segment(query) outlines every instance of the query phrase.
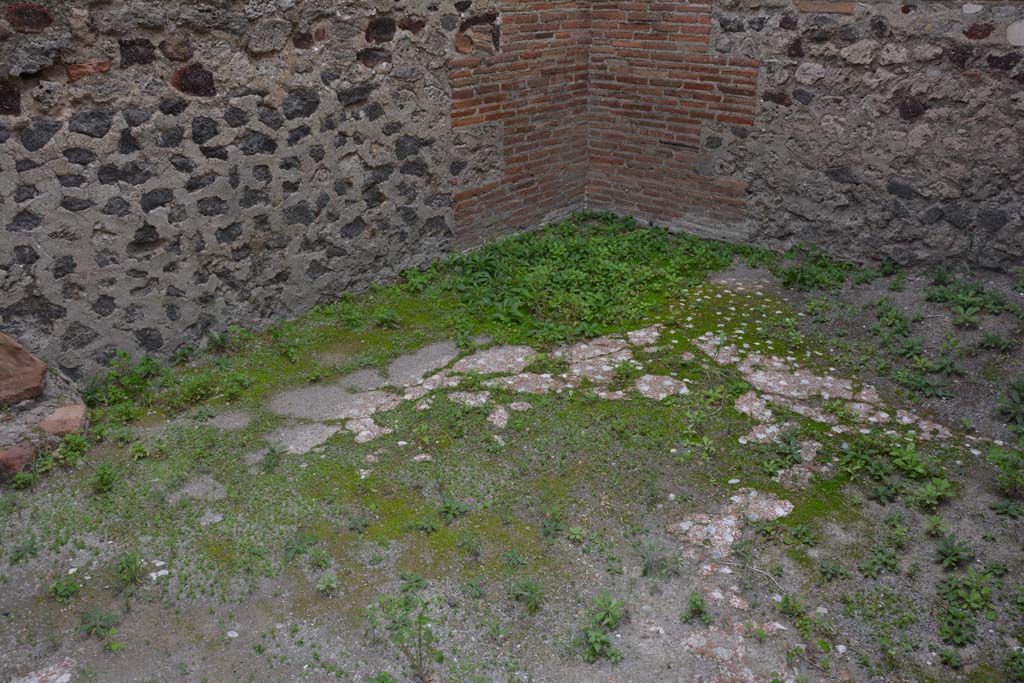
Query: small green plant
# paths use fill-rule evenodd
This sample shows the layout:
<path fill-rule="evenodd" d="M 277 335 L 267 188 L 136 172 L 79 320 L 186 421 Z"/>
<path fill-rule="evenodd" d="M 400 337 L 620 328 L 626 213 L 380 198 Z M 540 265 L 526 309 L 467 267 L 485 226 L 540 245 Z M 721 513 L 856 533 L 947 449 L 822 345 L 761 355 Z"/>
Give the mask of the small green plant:
<path fill-rule="evenodd" d="M 615 630 L 621 622 L 624 611 L 624 603 L 612 597 L 608 591 L 604 591 L 595 598 L 593 608 L 586 624 L 583 628 L 579 640 L 582 651 L 582 658 L 590 664 L 603 658 L 613 662 L 619 662 L 623 657 L 622 652 L 612 646 L 611 632 Z"/>
<path fill-rule="evenodd" d="M 449 494 L 445 494 L 441 505 L 439 509 L 439 513 L 446 525 L 450 525 L 460 517 L 469 513 L 469 506 L 453 497 Z"/>
<path fill-rule="evenodd" d="M 1005 660 L 1004 664 L 1009 680 L 1013 683 L 1024 683 L 1024 648 L 1016 647 L 1012 651 Z"/>
<path fill-rule="evenodd" d="M 825 560 L 820 563 L 819 570 L 825 582 L 830 582 L 839 579 L 848 578 L 851 573 L 836 562 Z"/>
<path fill-rule="evenodd" d="M 938 537 L 945 535 L 948 532 L 943 518 L 941 515 L 927 515 L 925 518 L 925 528 L 926 532 L 929 536 Z"/>
<path fill-rule="evenodd" d="M 10 555 L 10 564 L 14 565 L 24 561 L 30 558 L 38 556 L 38 547 L 35 535 L 30 535 L 19 543 L 17 543 L 12 547 Z"/>
<path fill-rule="evenodd" d="M 653 544 L 644 544 L 639 549 L 641 560 L 641 576 L 665 579 L 679 575 L 681 571 L 681 561 L 679 555 L 671 553 L 663 547 Z"/>
<path fill-rule="evenodd" d="M 401 326 L 401 319 L 397 312 L 391 309 L 384 309 L 377 312 L 373 319 L 373 324 L 378 327 L 388 329 L 396 329 Z"/>
<path fill-rule="evenodd" d="M 534 614 L 540 610 L 544 604 L 546 599 L 544 595 L 543 588 L 537 580 L 529 577 L 525 577 L 514 581 L 510 588 L 509 592 L 511 599 L 525 606 L 529 614 Z"/>
<path fill-rule="evenodd" d="M 482 552 L 482 542 L 480 538 L 477 534 L 469 532 L 464 532 L 459 537 L 457 543 L 457 547 L 464 552 L 468 556 L 473 559 L 480 559 Z"/>
<path fill-rule="evenodd" d="M 330 565 L 330 555 L 328 551 L 325 547 L 317 545 L 312 548 L 309 554 L 310 563 L 313 568 L 323 570 L 327 569 Z"/>
<path fill-rule="evenodd" d="M 405 594 L 418 592 L 426 588 L 428 584 L 427 580 L 422 576 L 413 572 L 404 572 L 400 574 L 401 583 L 400 586 L 400 592 Z"/>
<path fill-rule="evenodd" d="M 125 646 L 117 641 L 117 626 L 120 621 L 118 617 L 99 608 L 94 608 L 82 614 L 79 632 L 88 635 L 94 636 L 101 641 L 105 649 L 111 652 L 117 652 Z"/>
<path fill-rule="evenodd" d="M 859 571 L 866 577 L 874 579 L 883 573 L 888 572 L 892 574 L 899 574 L 900 570 L 898 560 L 894 549 L 887 546 L 876 546 L 865 560 L 858 564 Z"/>
<path fill-rule="evenodd" d="M 288 563 L 292 561 L 308 552 L 317 542 L 316 536 L 308 532 L 300 530 L 291 538 L 286 541 L 284 549 L 285 559 Z"/>
<path fill-rule="evenodd" d="M 330 595 L 337 591 L 338 587 L 338 578 L 336 572 L 333 570 L 327 569 L 321 576 L 316 586 L 317 591 L 323 595 Z"/>
<path fill-rule="evenodd" d="M 98 496 L 104 495 L 112 491 L 117 479 L 117 474 L 116 470 L 112 464 L 104 462 L 98 465 L 90 481 L 90 486 L 94 494 Z"/>
<path fill-rule="evenodd" d="M 713 621 L 713 617 L 708 613 L 706 601 L 703 595 L 697 591 L 693 591 L 688 595 L 686 611 L 682 614 L 682 619 L 685 623 L 698 625 L 709 626 Z"/>
<path fill-rule="evenodd" d="M 366 516 L 360 515 L 350 517 L 347 527 L 350 531 L 360 534 L 364 533 L 370 525 L 370 521 Z"/>
<path fill-rule="evenodd" d="M 75 433 L 66 435 L 63 439 L 60 446 L 57 450 L 57 460 L 66 465 L 77 465 L 83 458 L 85 453 L 88 448 L 88 442 L 86 438 L 80 434 Z"/>
<path fill-rule="evenodd" d="M 979 323 L 978 315 L 981 311 L 978 307 L 972 306 L 962 306 L 958 305 L 953 307 L 953 324 L 958 327 L 975 329 Z"/>
<path fill-rule="evenodd" d="M 412 679 L 417 683 L 429 683 L 434 680 L 433 667 L 444 662 L 444 653 L 437 647 L 433 626 L 435 619 L 430 608 L 430 602 L 414 592 L 395 596 L 381 596 L 376 605 L 364 612 L 368 623 L 367 632 L 386 638 L 407 663 Z"/>
<path fill-rule="evenodd" d="M 1017 348 L 1021 344 L 1016 340 L 1008 339 L 992 333 L 984 333 L 981 340 L 978 345 L 982 348 L 988 350 L 993 350 L 1002 353 L 1008 353 Z"/>
<path fill-rule="evenodd" d="M 1001 401 L 999 405 L 999 412 L 1010 425 L 1013 429 L 1024 430 L 1024 374 L 1022 374 L 1008 384 Z"/>
<path fill-rule="evenodd" d="M 569 541 L 575 544 L 582 544 L 586 539 L 586 532 L 582 527 L 576 526 L 568 528 L 567 537 Z"/>
<path fill-rule="evenodd" d="M 936 558 L 943 568 L 948 570 L 957 568 L 970 561 L 974 557 L 974 553 L 966 543 L 951 534 L 944 537 L 937 547 L 936 554 Z"/>
<path fill-rule="evenodd" d="M 915 491 L 913 495 L 914 502 L 920 507 L 925 510 L 934 511 L 942 501 L 954 497 L 954 491 L 952 483 L 946 478 L 934 477 Z"/>
<path fill-rule="evenodd" d="M 122 554 L 117 561 L 115 572 L 120 583 L 124 586 L 129 586 L 141 584 L 144 576 L 144 571 L 141 556 L 136 552 L 131 551 Z"/>
<path fill-rule="evenodd" d="M 1024 497 L 1024 451 L 1001 447 L 997 447 L 990 450 L 988 454 L 988 460 L 997 469 L 996 483 L 1001 492 L 1010 497 Z"/>
<path fill-rule="evenodd" d="M 33 487 L 37 481 L 38 475 L 34 472 L 19 472 L 14 475 L 11 482 L 13 487 L 18 490 L 27 490 Z"/>
<path fill-rule="evenodd" d="M 440 527 L 436 518 L 432 515 L 422 515 L 416 518 L 413 523 L 413 528 L 423 534 L 428 535 L 432 534 L 439 530 Z"/>
<path fill-rule="evenodd" d="M 559 536 L 565 528 L 563 522 L 561 510 L 555 506 L 545 511 L 545 516 L 541 525 L 541 533 L 547 539 L 553 539 Z"/>
<path fill-rule="evenodd" d="M 48 589 L 48 593 L 61 604 L 66 605 L 70 604 L 71 600 L 82 590 L 83 586 L 71 576 L 64 576 L 52 583 Z"/>
<path fill-rule="evenodd" d="M 945 649 L 940 652 L 940 660 L 942 664 L 950 668 L 957 669 L 961 668 L 962 664 L 962 660 L 959 653 L 957 651 L 949 649 Z"/>

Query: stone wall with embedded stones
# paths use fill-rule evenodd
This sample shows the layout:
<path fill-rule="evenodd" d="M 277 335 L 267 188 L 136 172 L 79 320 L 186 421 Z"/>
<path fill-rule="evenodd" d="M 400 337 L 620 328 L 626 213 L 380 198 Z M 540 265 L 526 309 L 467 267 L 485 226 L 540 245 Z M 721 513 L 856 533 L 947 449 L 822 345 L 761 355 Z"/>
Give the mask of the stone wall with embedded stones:
<path fill-rule="evenodd" d="M 810 241 L 845 257 L 957 263 L 1010 270 L 1024 263 L 1024 2 L 742 0 L 240 0 L 38 0 L 7 3 L 0 12 L 0 327 L 75 378 L 100 370 L 116 350 L 164 355 L 233 323 L 252 327 L 290 315 L 494 235 L 532 227 L 581 207 L 615 210 L 699 234 L 782 247 Z"/>
<path fill-rule="evenodd" d="M 453 155 L 447 62 L 468 18 L 488 11 L 486 2 L 279 0 L 152 0 L 7 3 L 0 14 L 0 327 L 75 377 L 94 373 L 118 350 L 165 355 L 231 323 L 252 326 L 307 310 L 317 303 L 445 255 L 453 248 L 452 175 L 456 156 L 473 168 L 488 165 L 487 148 L 467 146 Z"/>
<path fill-rule="evenodd" d="M 783 0 L 715 0 L 713 51 L 757 60 L 760 64 L 758 113 L 754 127 L 707 126 L 703 144 L 710 149 L 707 163 L 717 176 L 746 183 L 747 224 L 753 241 L 777 247 L 812 241 L 839 255 L 924 262 L 944 261 L 1000 269 L 1024 267 L 1024 3 L 1008 0 L 967 3 L 933 0 L 818 2 Z"/>

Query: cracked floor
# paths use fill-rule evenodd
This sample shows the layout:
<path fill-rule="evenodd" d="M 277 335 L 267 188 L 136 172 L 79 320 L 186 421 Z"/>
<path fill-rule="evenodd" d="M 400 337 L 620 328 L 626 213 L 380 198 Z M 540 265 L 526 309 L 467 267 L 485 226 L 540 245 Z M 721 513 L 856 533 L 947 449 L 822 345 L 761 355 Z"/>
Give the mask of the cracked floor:
<path fill-rule="evenodd" d="M 718 268 L 702 269 L 670 286 L 656 307 L 638 299 L 632 314 L 571 340 L 535 341 L 507 326 L 453 324 L 400 286 L 351 301 L 178 368 L 120 376 L 119 392 L 139 381 L 156 397 L 128 416 L 108 388 L 93 412 L 93 446 L 83 463 L 47 472 L 31 489 L 2 489 L 0 681 L 90 681 L 346 680 L 351 681 L 700 681 L 708 683 L 796 683 L 800 681 L 1007 681 L 1024 631 L 1021 508 L 1000 486 L 986 453 L 1010 446 L 1004 433 L 965 430 L 935 417 L 926 405 L 875 383 L 826 338 L 800 330 L 808 301 L 781 288 L 769 271 L 734 265 L 731 254 Z M 406 636 L 418 613 L 434 639 L 419 660 Z M 604 595 L 620 605 L 620 616 L 594 625 Z M 110 463 L 117 475 L 105 493 L 95 484 L 101 463 Z M 125 554 L 136 554 L 138 578 L 124 580 Z M 96 609 L 115 621 L 82 631 Z M 369 324 L 348 325 L 357 309 Z"/>

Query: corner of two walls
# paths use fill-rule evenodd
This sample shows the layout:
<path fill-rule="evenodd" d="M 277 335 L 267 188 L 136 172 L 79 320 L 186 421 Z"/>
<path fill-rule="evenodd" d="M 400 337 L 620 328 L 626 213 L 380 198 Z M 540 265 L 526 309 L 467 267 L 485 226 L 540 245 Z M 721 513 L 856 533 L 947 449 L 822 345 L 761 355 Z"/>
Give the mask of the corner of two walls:
<path fill-rule="evenodd" d="M 1013 270 L 1024 264 L 1024 3 L 1007 0 L 952 1 L 834 0 L 707 0 L 652 2 L 613 0 L 554 2 L 517 0 L 500 3 L 501 19 L 511 29 L 506 54 L 486 59 L 483 71 L 472 61 L 462 63 L 456 90 L 455 125 L 490 138 L 504 164 L 483 183 L 467 183 L 457 188 L 455 208 L 459 228 L 479 239 L 499 224 L 506 230 L 527 228 L 579 207 L 623 212 L 686 232 L 783 249 L 808 242 L 847 258 Z M 501 143 L 502 130 L 513 134 Z"/>

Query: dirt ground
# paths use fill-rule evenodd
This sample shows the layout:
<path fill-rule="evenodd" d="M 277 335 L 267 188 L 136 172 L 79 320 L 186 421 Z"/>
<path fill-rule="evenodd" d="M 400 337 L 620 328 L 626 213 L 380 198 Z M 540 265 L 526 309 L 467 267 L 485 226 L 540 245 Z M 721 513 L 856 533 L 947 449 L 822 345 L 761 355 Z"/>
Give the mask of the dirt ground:
<path fill-rule="evenodd" d="M 243 382 L 244 355 L 262 353 L 269 341 L 173 372 L 220 388 L 191 394 L 174 412 L 148 408 L 122 424 L 97 411 L 95 444 L 81 463 L 44 472 L 29 486 L 0 488 L 0 681 L 447 681 L 794 683 L 798 681 L 1014 681 L 1024 674 L 1023 507 L 1001 487 L 987 456 L 993 448 L 1017 442 L 998 409 L 1008 380 L 1024 371 L 1020 318 L 979 314 L 977 326 L 957 327 L 948 303 L 926 301 L 932 275 L 910 272 L 814 292 L 784 288 L 776 275 L 736 259 L 732 267 L 682 286 L 643 322 L 574 341 L 552 344 L 452 335 L 415 322 L 416 300 L 391 302 L 402 320 L 287 350 L 286 376 L 263 363 Z M 948 398 L 924 397 L 896 379 L 914 361 L 880 343 L 878 301 L 883 297 L 912 319 L 908 336 L 922 340 L 915 358 L 953 357 L 962 371 L 943 375 Z M 1024 304 L 1013 278 L 989 276 L 984 284 Z M 1007 352 L 978 347 L 986 332 L 1007 341 Z M 294 323 L 299 331 L 335 325 L 315 317 Z M 242 391 L 224 390 L 236 374 Z M 384 347 L 385 361 L 366 361 Z"/>

